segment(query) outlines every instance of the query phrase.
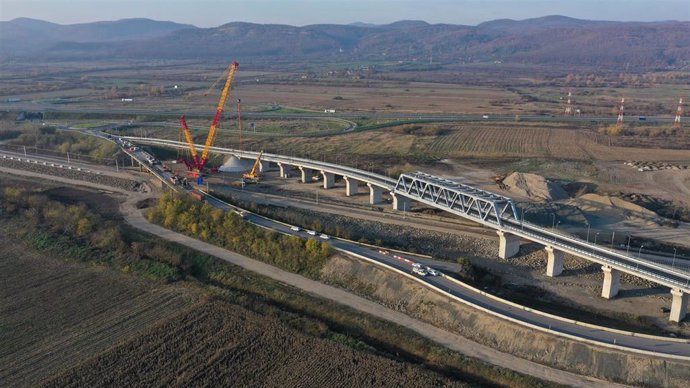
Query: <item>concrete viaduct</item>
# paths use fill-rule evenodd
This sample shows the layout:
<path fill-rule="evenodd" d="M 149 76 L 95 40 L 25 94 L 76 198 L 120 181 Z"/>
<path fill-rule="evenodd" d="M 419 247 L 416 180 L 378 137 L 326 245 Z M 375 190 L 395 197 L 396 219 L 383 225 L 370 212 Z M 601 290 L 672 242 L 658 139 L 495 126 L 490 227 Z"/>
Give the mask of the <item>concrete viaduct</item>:
<path fill-rule="evenodd" d="M 578 238 L 525 222 L 518 215 L 517 209 L 509 198 L 424 173 L 403 174 L 397 180 L 378 174 L 345 166 L 314 160 L 282 155 L 263 153 L 261 169 L 267 169 L 266 163 L 275 163 L 282 178 L 287 177 L 288 169 L 295 168 L 299 170 L 302 183 L 311 182 L 315 174 L 321 174 L 323 189 L 334 188 L 336 174 L 344 179 L 346 196 L 353 196 L 359 192 L 360 184 L 369 189 L 369 203 L 381 204 L 383 192 L 391 194 L 393 209 L 402 211 L 409 210 L 413 200 L 466 218 L 496 230 L 499 237 L 499 257 L 506 259 L 517 255 L 522 239 L 542 244 L 547 254 L 546 275 L 553 277 L 562 274 L 565 252 L 601 265 L 604 276 L 601 296 L 609 300 L 618 294 L 621 273 L 627 273 L 670 288 L 672 297 L 670 321 L 680 322 L 687 314 L 690 291 L 690 270 L 652 261 L 646 258 L 634 257 L 616 250 L 608 249 Z M 132 137 L 122 137 L 136 143 L 187 149 L 188 145 L 182 142 L 163 139 Z M 243 151 L 211 146 L 211 152 L 234 156 L 239 159 L 256 159 L 259 153 L 254 151 Z"/>

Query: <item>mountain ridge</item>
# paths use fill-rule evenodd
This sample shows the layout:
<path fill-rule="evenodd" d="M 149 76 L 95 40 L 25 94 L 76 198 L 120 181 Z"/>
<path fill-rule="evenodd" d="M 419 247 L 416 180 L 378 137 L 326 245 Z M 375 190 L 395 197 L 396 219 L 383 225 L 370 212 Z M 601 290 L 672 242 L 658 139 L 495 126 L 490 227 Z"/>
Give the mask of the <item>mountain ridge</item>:
<path fill-rule="evenodd" d="M 201 28 L 190 25 L 144 19 L 130 19 L 63 26 L 26 18 L 0 23 L 0 56 L 34 56 L 38 53 L 49 58 L 95 59 L 113 56 L 136 59 L 167 59 L 226 58 L 230 57 L 274 61 L 368 61 L 393 60 L 407 62 L 432 56 L 436 63 L 500 62 L 507 63 L 550 65 L 564 64 L 612 68 L 623 66 L 649 69 L 687 66 L 690 61 L 690 22 L 669 21 L 659 22 L 628 22 L 583 20 L 556 15 L 521 20 L 499 19 L 472 26 L 449 24 L 431 24 L 418 20 L 404 20 L 382 25 L 344 24 L 316 24 L 301 26 L 231 22 L 212 28 Z M 4 45 L 7 35 L 15 38 L 12 45 Z M 53 39 L 37 43 L 47 34 L 54 34 Z"/>

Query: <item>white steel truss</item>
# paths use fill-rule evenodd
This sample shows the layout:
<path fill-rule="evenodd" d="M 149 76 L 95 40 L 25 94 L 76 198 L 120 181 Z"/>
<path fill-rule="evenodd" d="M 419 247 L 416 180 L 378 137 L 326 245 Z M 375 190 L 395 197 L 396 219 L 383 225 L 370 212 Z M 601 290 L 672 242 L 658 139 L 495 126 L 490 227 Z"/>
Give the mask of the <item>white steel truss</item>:
<path fill-rule="evenodd" d="M 414 200 L 447 210 L 453 213 L 485 223 L 491 223 L 503 226 L 503 220 L 519 220 L 515 206 L 509 198 L 486 191 L 421 172 L 411 174 L 401 174 L 395 187 L 394 192 Z"/>

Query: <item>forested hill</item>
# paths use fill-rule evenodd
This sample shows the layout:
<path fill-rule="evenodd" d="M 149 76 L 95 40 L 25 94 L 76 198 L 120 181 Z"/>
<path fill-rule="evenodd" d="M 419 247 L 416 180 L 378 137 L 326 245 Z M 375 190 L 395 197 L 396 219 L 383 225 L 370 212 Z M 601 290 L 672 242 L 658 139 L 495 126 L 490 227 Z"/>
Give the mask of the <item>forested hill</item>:
<path fill-rule="evenodd" d="M 233 22 L 213 28 L 198 28 L 193 26 L 139 19 L 57 27 L 51 23 L 22 19 L 0 23 L 0 53 L 5 59 L 40 55 L 45 58 L 64 59 L 96 59 L 115 58 L 138 59 L 202 59 L 239 58 L 274 62 L 342 61 L 395 61 L 444 64 L 484 62 L 584 66 L 612 69 L 687 69 L 690 62 L 690 22 L 667 21 L 663 22 L 619 22 L 579 20 L 561 16 L 550 16 L 524 20 L 496 20 L 473 26 L 445 24 L 431 24 L 421 21 L 401 21 L 385 25 L 369 25 L 358 23 L 347 25 L 322 24 L 299 27 L 284 25 Z M 35 36 L 42 36 L 41 44 L 36 42 Z"/>

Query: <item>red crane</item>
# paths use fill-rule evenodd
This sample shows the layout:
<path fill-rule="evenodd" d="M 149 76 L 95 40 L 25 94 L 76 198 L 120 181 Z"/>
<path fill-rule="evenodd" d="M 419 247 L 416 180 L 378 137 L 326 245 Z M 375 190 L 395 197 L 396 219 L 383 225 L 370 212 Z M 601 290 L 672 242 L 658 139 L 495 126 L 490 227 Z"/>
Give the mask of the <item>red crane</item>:
<path fill-rule="evenodd" d="M 196 176 L 200 175 L 208 162 L 208 157 L 210 150 L 215 140 L 222 115 L 225 106 L 235 73 L 239 66 L 238 62 L 233 62 L 230 67 L 226 81 L 219 100 L 214 118 L 209 131 L 201 157 L 199 158 L 193 139 L 191 132 L 188 127 L 184 114 L 179 120 L 184 132 L 185 138 L 190 147 L 190 152 L 193 159 L 183 161 L 190 171 L 191 175 Z"/>

